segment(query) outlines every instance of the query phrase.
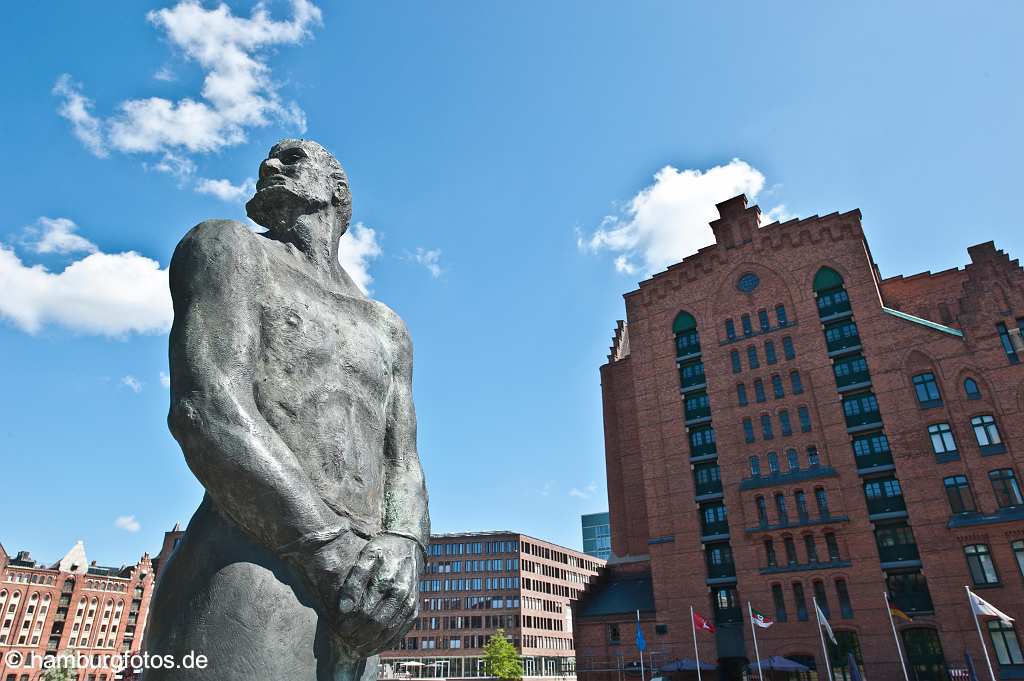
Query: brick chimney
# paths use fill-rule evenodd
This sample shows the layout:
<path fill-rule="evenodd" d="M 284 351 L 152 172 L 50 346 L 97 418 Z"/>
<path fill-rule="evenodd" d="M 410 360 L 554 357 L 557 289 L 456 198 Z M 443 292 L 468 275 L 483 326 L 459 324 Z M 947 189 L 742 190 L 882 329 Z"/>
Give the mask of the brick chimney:
<path fill-rule="evenodd" d="M 737 247 L 752 241 L 754 233 L 759 225 L 760 210 L 756 205 L 748 207 L 746 198 L 743 193 L 716 205 L 720 218 L 710 223 L 717 244 L 727 249 Z"/>

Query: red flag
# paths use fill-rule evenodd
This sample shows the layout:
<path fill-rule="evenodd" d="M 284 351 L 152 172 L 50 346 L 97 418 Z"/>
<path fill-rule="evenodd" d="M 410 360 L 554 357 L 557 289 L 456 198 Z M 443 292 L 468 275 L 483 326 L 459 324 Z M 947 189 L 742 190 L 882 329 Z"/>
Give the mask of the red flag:
<path fill-rule="evenodd" d="M 715 626 L 709 621 L 705 619 L 694 610 L 693 619 L 695 628 L 699 630 L 704 630 L 715 634 Z"/>

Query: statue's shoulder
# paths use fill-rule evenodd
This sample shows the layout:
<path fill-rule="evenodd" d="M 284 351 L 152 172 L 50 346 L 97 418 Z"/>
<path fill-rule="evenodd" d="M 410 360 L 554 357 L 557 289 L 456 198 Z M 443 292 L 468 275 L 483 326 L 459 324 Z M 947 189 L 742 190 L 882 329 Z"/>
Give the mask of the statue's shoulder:
<path fill-rule="evenodd" d="M 201 222 L 186 233 L 177 246 L 170 264 L 172 282 L 182 277 L 193 278 L 197 276 L 205 280 L 243 277 L 248 273 L 256 274 L 264 261 L 261 237 L 253 232 L 244 224 L 238 221 L 216 219 Z"/>
<path fill-rule="evenodd" d="M 412 343 L 410 334 L 404 320 L 397 313 L 384 303 L 370 299 L 371 304 L 377 312 L 378 318 L 382 320 L 384 327 L 393 341 L 395 342 L 397 347 L 407 352 L 411 352 Z"/>

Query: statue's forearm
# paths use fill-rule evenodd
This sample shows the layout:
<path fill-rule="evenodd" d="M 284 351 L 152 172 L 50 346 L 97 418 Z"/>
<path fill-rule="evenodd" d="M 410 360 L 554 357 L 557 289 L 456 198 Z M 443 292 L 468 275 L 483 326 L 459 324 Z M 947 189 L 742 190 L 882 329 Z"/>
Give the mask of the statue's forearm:
<path fill-rule="evenodd" d="M 414 452 L 410 457 L 396 460 L 389 460 L 384 525 L 385 532 L 407 537 L 414 540 L 426 551 L 429 540 L 429 523 L 427 495 L 422 470 L 417 456 Z"/>
<path fill-rule="evenodd" d="M 348 529 L 348 524 L 328 507 L 313 489 L 304 471 L 291 451 L 257 412 L 254 417 L 231 396 L 199 397 L 194 395 L 176 401 L 172 407 L 170 422 L 172 432 L 180 443 L 190 467 L 203 484 L 219 508 L 259 542 L 280 555 L 308 552 L 340 535 Z"/>

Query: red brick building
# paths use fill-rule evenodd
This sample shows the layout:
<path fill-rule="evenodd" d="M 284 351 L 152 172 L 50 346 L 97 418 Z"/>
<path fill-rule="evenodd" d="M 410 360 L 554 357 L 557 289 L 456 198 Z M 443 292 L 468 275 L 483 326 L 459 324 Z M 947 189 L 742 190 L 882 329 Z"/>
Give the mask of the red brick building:
<path fill-rule="evenodd" d="M 11 664 L 12 660 L 26 660 L 33 655 L 40 660 L 46 656 L 73 652 L 89 659 L 93 666 L 78 670 L 78 681 L 112 681 L 116 670 L 104 663 L 109 657 L 141 651 L 155 575 L 160 561 L 169 554 L 182 532 L 176 528 L 165 534 L 164 546 L 156 560 L 145 554 L 133 565 L 107 568 L 88 561 L 83 543 L 78 541 L 61 560 L 51 565 L 41 564 L 26 551 L 19 551 L 12 558 L 0 544 L 0 678 L 4 681 L 36 681 L 44 672 L 39 665 L 30 668 Z"/>
<path fill-rule="evenodd" d="M 576 607 L 575 635 L 580 679 L 620 679 L 637 659 L 633 633 L 637 609 L 654 664 L 694 656 L 689 607 L 717 623 L 717 634 L 698 633 L 701 660 L 717 663 L 723 678 L 736 678 L 754 657 L 746 602 L 777 622 L 758 634 L 761 656 L 782 655 L 814 667 L 827 678 L 811 599 L 817 598 L 835 630 L 839 645 L 827 644 L 836 679 L 848 678 L 847 654 L 852 651 L 870 679 L 903 679 L 884 595 L 912 619 L 894 621 L 912 680 L 946 679 L 946 668 L 962 667 L 965 650 L 987 675 L 964 585 L 1016 618 L 1024 618 L 1024 509 L 1020 482 L 1024 469 L 1024 270 L 990 242 L 968 248 L 971 263 L 959 269 L 882 279 L 865 239 L 858 211 L 759 226 L 759 210 L 739 196 L 717 205 L 721 217 L 712 223 L 716 243 L 645 281 L 625 296 L 627 321 L 618 323 L 608 363 L 601 367 L 612 548 L 608 570 Z M 992 619 L 981 622 L 989 652 L 1000 679 L 1024 678 L 1020 631 Z"/>
<path fill-rule="evenodd" d="M 586 554 L 522 534 L 504 531 L 433 535 L 420 585 L 420 615 L 414 627 L 396 647 L 381 654 L 381 676 L 387 678 L 411 676 L 418 678 L 473 678 L 483 676 L 482 657 L 487 640 L 501 627 L 520 653 L 526 677 L 567 677 L 575 674 L 572 623 L 570 606 L 605 562 Z"/>

